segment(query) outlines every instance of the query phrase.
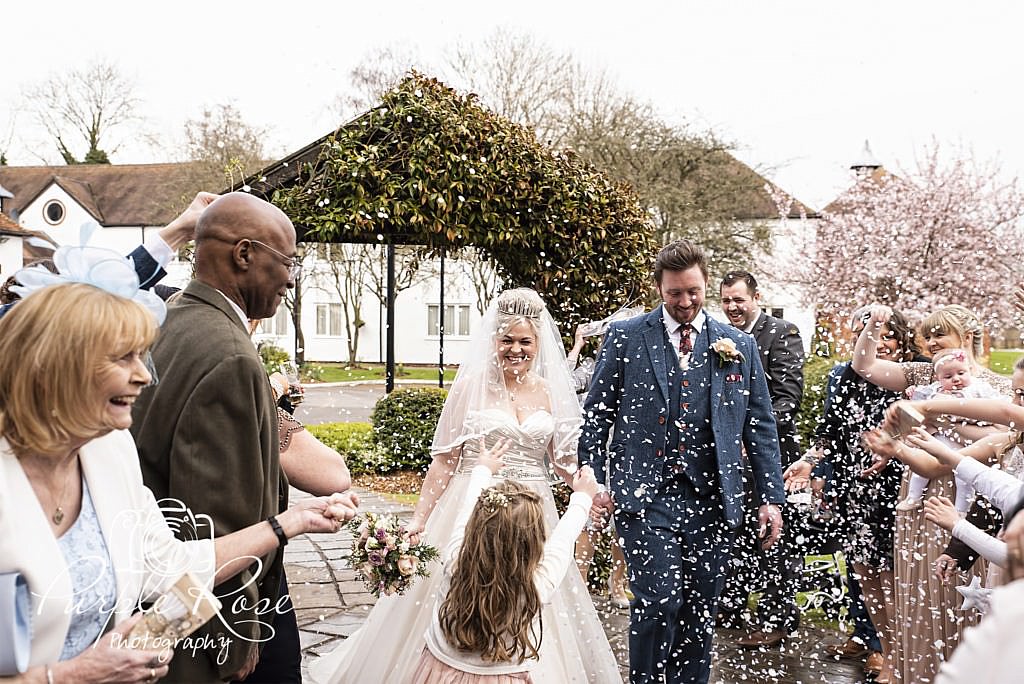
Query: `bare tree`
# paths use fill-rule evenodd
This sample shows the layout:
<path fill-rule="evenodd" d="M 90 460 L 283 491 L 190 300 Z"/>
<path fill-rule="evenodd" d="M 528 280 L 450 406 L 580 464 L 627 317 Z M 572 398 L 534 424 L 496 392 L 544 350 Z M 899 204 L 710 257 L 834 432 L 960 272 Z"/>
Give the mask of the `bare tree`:
<path fill-rule="evenodd" d="M 315 245 L 316 263 L 316 275 L 313 280 L 312 288 L 325 290 L 329 287 L 329 293 L 337 296 L 340 302 L 340 313 L 343 319 L 349 365 L 356 365 L 357 361 L 360 330 L 365 324 L 363 317 L 364 296 L 370 290 L 367 286 L 371 279 L 368 264 L 367 253 L 374 248 L 368 245 L 345 243 L 341 244 L 319 243 Z M 326 325 L 331 326 L 331 313 L 329 307 L 325 312 L 327 316 Z M 328 285 L 324 286 L 321 280 L 328 280 Z M 327 334 L 333 334 L 329 328 Z"/>
<path fill-rule="evenodd" d="M 480 315 L 484 314 L 492 299 L 497 294 L 500 282 L 496 269 L 484 250 L 477 248 L 465 248 L 458 255 L 459 264 L 467 275 L 473 288 L 476 299 L 476 307 Z"/>
<path fill-rule="evenodd" d="M 382 96 L 398 84 L 405 75 L 419 63 L 419 59 L 404 46 L 392 45 L 380 48 L 369 53 L 349 72 L 350 90 L 336 98 L 335 106 L 342 119 L 348 120 L 377 105 Z"/>
<path fill-rule="evenodd" d="M 140 101 L 135 95 L 135 85 L 113 62 L 97 61 L 82 68 L 51 76 L 45 81 L 24 91 L 26 100 L 37 121 L 53 141 L 65 163 L 109 163 L 109 155 L 117 151 L 117 145 L 111 142 L 112 132 L 127 123 L 140 120 L 137 111 Z M 80 162 L 74 150 L 80 143 L 84 143 L 86 150 Z"/>
<path fill-rule="evenodd" d="M 558 146 L 564 130 L 562 123 L 566 105 L 572 94 L 573 75 L 579 72 L 576 62 L 570 53 L 558 51 L 526 34 L 516 33 L 504 28 L 500 28 L 479 43 L 457 45 L 448 55 L 448 68 L 462 81 L 462 85 L 477 94 L 483 103 L 506 118 L 533 129 L 539 140 Z"/>
<path fill-rule="evenodd" d="M 204 109 L 201 116 L 186 121 L 184 126 L 185 142 L 183 150 L 186 160 L 200 162 L 213 184 L 229 185 L 259 169 L 265 160 L 264 140 L 267 134 L 266 130 L 248 123 L 234 104 L 221 103 Z"/>

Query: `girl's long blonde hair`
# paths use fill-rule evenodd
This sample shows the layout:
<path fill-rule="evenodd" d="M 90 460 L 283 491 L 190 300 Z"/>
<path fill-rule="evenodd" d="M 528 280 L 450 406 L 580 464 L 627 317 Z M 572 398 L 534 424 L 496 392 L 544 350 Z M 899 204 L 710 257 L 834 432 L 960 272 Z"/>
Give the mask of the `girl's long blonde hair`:
<path fill-rule="evenodd" d="M 540 497 L 520 483 L 507 480 L 485 490 L 479 499 L 466 526 L 463 544 L 455 562 L 449 591 L 439 610 L 440 626 L 447 641 L 458 649 L 470 652 L 489 662 L 516 662 L 538 657 L 543 629 L 538 633 L 533 621 L 541 612 L 541 601 L 534 583 L 534 573 L 542 557 L 545 538 L 544 520 Z"/>

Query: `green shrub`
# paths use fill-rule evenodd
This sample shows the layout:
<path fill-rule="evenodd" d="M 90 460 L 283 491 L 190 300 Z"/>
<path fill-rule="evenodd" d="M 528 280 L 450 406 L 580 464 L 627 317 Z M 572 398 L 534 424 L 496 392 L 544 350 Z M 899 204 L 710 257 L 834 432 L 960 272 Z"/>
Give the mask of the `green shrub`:
<path fill-rule="evenodd" d="M 380 459 L 373 442 L 373 429 L 369 423 L 353 422 L 335 422 L 305 427 L 316 438 L 342 455 L 352 475 L 380 472 Z"/>
<path fill-rule="evenodd" d="M 424 470 L 431 462 L 430 449 L 435 429 L 448 391 L 438 388 L 400 388 L 379 399 L 371 415 L 374 442 L 384 461 L 381 472 L 402 469 Z"/>
<path fill-rule="evenodd" d="M 318 382 L 322 381 L 325 371 L 324 366 L 314 363 L 309 362 L 303 364 L 300 369 L 300 377 L 303 382 Z"/>
<path fill-rule="evenodd" d="M 828 373 L 841 359 L 834 357 L 825 357 L 813 355 L 807 358 L 804 367 L 804 390 L 799 413 L 797 419 L 797 429 L 802 444 L 805 449 L 813 443 L 815 430 L 822 415 L 827 386 Z"/>
<path fill-rule="evenodd" d="M 281 364 L 290 360 L 289 354 L 282 348 L 270 342 L 265 341 L 259 343 L 257 347 L 261 360 L 268 373 L 279 372 Z"/>

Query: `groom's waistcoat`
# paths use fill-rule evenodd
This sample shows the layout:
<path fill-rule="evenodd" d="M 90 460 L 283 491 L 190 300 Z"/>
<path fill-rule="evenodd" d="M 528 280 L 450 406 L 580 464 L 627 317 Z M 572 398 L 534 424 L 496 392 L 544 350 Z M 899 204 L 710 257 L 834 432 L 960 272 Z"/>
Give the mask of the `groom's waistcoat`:
<path fill-rule="evenodd" d="M 715 495 L 719 487 L 718 464 L 715 452 L 711 418 L 711 386 L 713 354 L 709 354 L 709 330 L 706 322 L 699 334 L 695 336 L 693 348 L 687 368 L 681 368 L 679 358 L 668 342 L 667 334 L 664 348 L 669 384 L 667 452 L 664 456 L 664 468 L 667 481 L 683 472 L 699 495 Z"/>

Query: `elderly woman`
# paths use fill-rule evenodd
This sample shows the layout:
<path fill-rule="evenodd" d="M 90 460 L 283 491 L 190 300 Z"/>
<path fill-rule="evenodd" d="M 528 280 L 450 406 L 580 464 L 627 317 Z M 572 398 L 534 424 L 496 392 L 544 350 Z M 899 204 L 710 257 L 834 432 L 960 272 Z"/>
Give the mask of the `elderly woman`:
<path fill-rule="evenodd" d="M 333 531 L 355 512 L 347 496 L 309 499 L 270 520 L 215 540 L 178 541 L 168 526 L 151 492 L 143 484 L 134 444 L 128 432 L 133 402 L 153 379 L 146 365 L 147 350 L 156 336 L 161 303 L 146 299 L 148 310 L 123 294 L 139 296 L 132 290 L 78 282 L 45 286 L 30 293 L 0 321 L 0 478 L 0 575 L 18 574 L 27 584 L 31 599 L 31 635 L 27 669 L 13 681 L 36 682 L 151 682 L 166 674 L 169 653 L 125 648 L 120 643 L 140 616 L 130 617 L 141 603 L 155 600 L 187 570 L 206 583 L 217 584 L 249 566 L 252 558 L 267 555 L 286 537 L 308 532 Z"/>
<path fill-rule="evenodd" d="M 965 618 L 958 610 L 959 596 L 951 584 L 944 584 L 934 577 L 931 570 L 949 542 L 949 534 L 927 523 L 923 510 L 897 512 L 895 522 L 893 608 L 892 623 L 895 633 L 892 665 L 900 682 L 932 681 L 940 664 L 948 658 L 961 639 Z M 872 384 L 889 391 L 902 392 L 913 385 L 926 385 L 932 382 L 933 368 L 929 363 L 898 363 L 877 357 L 876 350 L 884 331 L 882 326 L 892 312 L 887 306 L 872 307 L 870 317 L 856 344 L 852 365 L 855 371 Z M 978 318 L 964 306 L 952 305 L 941 308 L 921 322 L 920 331 L 928 352 L 932 354 L 947 348 L 961 348 L 967 351 L 973 376 L 986 379 L 995 388 L 1008 396 L 1010 388 L 1007 379 L 979 366 L 976 360 L 982 350 L 983 328 Z M 964 445 L 996 432 L 995 428 L 969 424 L 944 425 L 944 431 Z M 927 496 L 954 497 L 953 477 L 947 474 L 930 481 Z M 901 488 L 901 498 L 905 497 L 910 474 L 908 470 Z"/>
<path fill-rule="evenodd" d="M 902 395 L 874 385 L 860 377 L 848 363 L 834 370 L 838 379 L 815 434 L 815 444 L 800 461 L 787 468 L 784 477 L 790 490 L 807 487 L 812 468 L 821 461 L 831 466 L 830 487 L 835 497 L 843 531 L 841 542 L 844 554 L 856 573 L 871 621 L 877 630 L 882 651 L 869 653 L 864 670 L 884 682 L 890 677 L 889 661 L 893 644 L 892 606 L 894 513 L 903 466 L 895 461 L 874 477 L 864 477 L 864 472 L 874 464 L 874 454 L 864 448 L 862 436 L 881 422 L 887 408 Z M 872 355 L 895 365 L 925 358 L 919 355 L 914 331 L 900 313 L 890 311 L 880 324 Z M 860 337 L 871 313 L 866 306 L 852 314 L 850 330 Z"/>

